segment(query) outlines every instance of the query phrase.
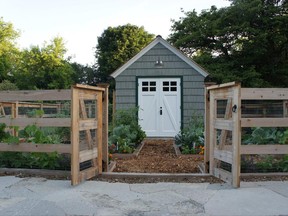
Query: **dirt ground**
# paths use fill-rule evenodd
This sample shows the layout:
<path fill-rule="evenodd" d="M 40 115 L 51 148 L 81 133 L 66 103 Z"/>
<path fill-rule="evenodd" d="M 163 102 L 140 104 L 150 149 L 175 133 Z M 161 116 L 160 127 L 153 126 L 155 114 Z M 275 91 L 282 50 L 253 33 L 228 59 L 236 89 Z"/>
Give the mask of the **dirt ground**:
<path fill-rule="evenodd" d="M 198 166 L 203 161 L 196 159 L 191 156 L 177 156 L 174 149 L 173 144 L 173 140 L 151 140 L 147 139 L 149 140 L 145 140 L 145 144 L 139 154 L 136 158 L 125 159 L 121 159 L 113 158 L 116 162 L 116 167 L 113 172 L 143 173 L 200 173 Z"/>

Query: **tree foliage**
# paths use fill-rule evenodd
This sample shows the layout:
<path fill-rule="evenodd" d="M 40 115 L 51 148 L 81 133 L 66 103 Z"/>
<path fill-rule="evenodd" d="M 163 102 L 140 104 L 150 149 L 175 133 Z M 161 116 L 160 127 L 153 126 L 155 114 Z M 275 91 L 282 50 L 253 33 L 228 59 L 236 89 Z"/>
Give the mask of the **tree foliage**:
<path fill-rule="evenodd" d="M 13 79 L 14 81 L 20 89 L 63 89 L 68 88 L 74 83 L 73 79 L 74 71 L 72 67 L 69 62 L 64 59 L 64 55 L 66 52 L 65 46 L 61 37 L 56 37 L 49 43 L 45 43 L 42 47 L 36 46 L 32 46 L 28 49 L 24 49 L 21 53 L 20 61 L 18 63 L 17 68 L 13 72 Z"/>
<path fill-rule="evenodd" d="M 19 37 L 19 32 L 15 30 L 12 23 L 6 22 L 0 16 L 0 82 L 8 78 L 11 72 L 12 71 L 18 56 L 19 50 L 17 49 L 15 40 Z"/>
<path fill-rule="evenodd" d="M 18 90 L 18 86 L 17 88 L 16 84 L 12 83 L 8 80 L 3 80 L 0 84 L 0 91 L 11 90 Z"/>
<path fill-rule="evenodd" d="M 172 32 L 168 40 L 184 52 L 192 57 L 200 64 L 205 67 L 214 79 L 218 82 L 237 81 L 241 81 L 243 86 L 258 87 L 272 86 L 287 87 L 288 79 L 288 0 L 231 0 L 231 6 L 218 9 L 214 6 L 198 14 L 194 11 L 190 12 L 185 12 L 186 17 L 182 17 L 177 21 L 173 20 Z"/>
<path fill-rule="evenodd" d="M 89 85 L 95 85 L 100 82 L 99 81 L 97 77 L 97 71 L 92 67 L 88 65 L 83 65 L 75 62 L 71 64 L 71 65 L 74 71 L 75 71 L 73 79 L 75 83 L 77 83 Z"/>
<path fill-rule="evenodd" d="M 134 25 L 128 24 L 123 26 L 113 27 L 108 27 L 102 34 L 98 39 L 98 43 L 96 47 L 95 57 L 97 58 L 97 63 L 96 68 L 102 79 L 104 79 L 135 55 L 149 43 L 151 42 L 154 36 L 145 31 L 143 27 L 138 27 Z"/>

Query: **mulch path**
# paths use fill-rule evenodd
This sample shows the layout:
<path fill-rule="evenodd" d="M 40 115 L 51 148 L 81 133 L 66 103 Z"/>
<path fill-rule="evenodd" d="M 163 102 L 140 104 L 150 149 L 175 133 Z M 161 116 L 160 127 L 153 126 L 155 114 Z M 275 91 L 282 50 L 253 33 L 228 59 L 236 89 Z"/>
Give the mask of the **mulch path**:
<path fill-rule="evenodd" d="M 145 139 L 145 144 L 137 157 L 128 159 L 113 158 L 112 160 L 116 161 L 116 167 L 113 172 L 143 173 L 200 173 L 198 165 L 204 161 L 197 159 L 192 156 L 177 156 L 173 146 L 174 140 L 170 139 Z"/>

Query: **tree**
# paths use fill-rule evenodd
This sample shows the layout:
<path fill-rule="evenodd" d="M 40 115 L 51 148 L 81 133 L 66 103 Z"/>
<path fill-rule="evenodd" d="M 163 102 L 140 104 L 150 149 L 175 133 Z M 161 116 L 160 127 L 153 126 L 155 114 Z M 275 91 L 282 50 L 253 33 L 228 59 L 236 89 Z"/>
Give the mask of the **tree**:
<path fill-rule="evenodd" d="M 17 69 L 14 71 L 13 76 L 14 81 L 20 89 L 63 89 L 68 88 L 74 83 L 73 78 L 75 72 L 72 67 L 68 61 L 64 59 L 64 54 L 66 53 L 66 49 L 62 37 L 56 37 L 49 43 L 44 43 L 43 47 L 36 46 L 32 46 L 28 49 L 24 49 L 21 53 L 21 60 L 18 62 Z"/>
<path fill-rule="evenodd" d="M 1 82 L 6 79 L 9 79 L 9 77 L 17 59 L 19 52 L 19 50 L 17 49 L 15 40 L 19 37 L 19 32 L 15 30 L 12 23 L 6 22 L 0 16 L 0 82 Z"/>
<path fill-rule="evenodd" d="M 71 65 L 74 71 L 75 71 L 73 79 L 75 83 L 79 83 L 88 85 L 92 85 L 96 86 L 95 85 L 100 82 L 97 79 L 97 72 L 94 68 L 87 65 L 85 65 L 79 64 L 75 62 L 71 64 Z"/>
<path fill-rule="evenodd" d="M 139 52 L 141 50 L 149 43 L 153 40 L 154 35 L 149 33 L 145 31 L 143 27 L 138 27 L 134 25 L 128 24 L 123 26 L 113 27 L 108 27 L 102 34 L 98 39 L 98 43 L 96 47 L 95 57 L 97 58 L 97 63 L 95 67 L 98 72 L 98 75 L 102 81 L 106 81 L 107 77 L 118 68 Z"/>
<path fill-rule="evenodd" d="M 11 90 L 18 90 L 18 88 L 15 84 L 10 82 L 11 81 L 5 80 L 3 80 L 0 84 L 0 91 Z"/>
<path fill-rule="evenodd" d="M 184 52 L 192 57 L 200 64 L 205 67 L 214 79 L 219 82 L 236 81 L 241 81 L 243 86 L 256 87 L 272 86 L 287 87 L 288 79 L 288 11 L 287 12 L 288 1 L 278 0 L 232 0 L 229 7 L 217 9 L 214 5 L 210 10 L 202 11 L 199 15 L 194 11 L 185 13 L 186 17 L 182 18 L 178 21 L 173 20 L 172 33 L 169 37 L 169 41 Z"/>

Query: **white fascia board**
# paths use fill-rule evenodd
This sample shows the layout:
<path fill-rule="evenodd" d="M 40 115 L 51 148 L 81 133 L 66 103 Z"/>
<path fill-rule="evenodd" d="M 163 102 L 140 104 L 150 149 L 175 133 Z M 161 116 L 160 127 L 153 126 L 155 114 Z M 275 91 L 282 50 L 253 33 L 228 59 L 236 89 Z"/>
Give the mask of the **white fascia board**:
<path fill-rule="evenodd" d="M 166 41 L 161 38 L 163 40 L 159 42 L 176 55 L 185 62 L 193 68 L 203 76 L 205 77 L 209 75 L 203 68 L 190 58 L 189 58 L 183 53 L 181 51 L 174 47 Z"/>

